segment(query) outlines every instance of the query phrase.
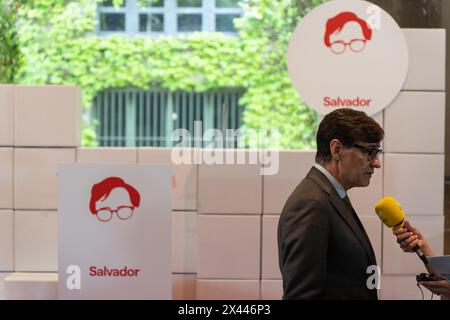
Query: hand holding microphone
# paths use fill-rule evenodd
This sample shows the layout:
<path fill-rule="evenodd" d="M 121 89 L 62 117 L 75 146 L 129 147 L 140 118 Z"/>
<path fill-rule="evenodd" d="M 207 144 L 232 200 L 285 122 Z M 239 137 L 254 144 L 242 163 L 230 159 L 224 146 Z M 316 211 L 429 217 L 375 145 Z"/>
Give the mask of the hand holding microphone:
<path fill-rule="evenodd" d="M 427 256 L 434 255 L 431 249 L 424 250 L 428 245 L 425 239 L 419 230 L 412 226 L 409 221 L 405 219 L 403 228 L 398 228 L 400 229 L 393 230 L 393 234 L 397 237 L 397 241 L 399 244 L 401 249 L 405 252 L 414 252 L 414 248 L 417 246 L 421 248 Z M 432 252 L 425 252 L 429 250 Z"/>
<path fill-rule="evenodd" d="M 397 236 L 397 241 L 404 252 L 416 252 L 419 257 L 427 267 L 428 263 L 425 253 L 428 255 L 434 255 L 431 249 L 426 242 L 422 234 L 407 221 L 403 210 L 394 197 L 385 197 L 379 201 L 375 207 L 375 211 L 384 224 L 388 227 L 393 229 L 393 234 Z"/>

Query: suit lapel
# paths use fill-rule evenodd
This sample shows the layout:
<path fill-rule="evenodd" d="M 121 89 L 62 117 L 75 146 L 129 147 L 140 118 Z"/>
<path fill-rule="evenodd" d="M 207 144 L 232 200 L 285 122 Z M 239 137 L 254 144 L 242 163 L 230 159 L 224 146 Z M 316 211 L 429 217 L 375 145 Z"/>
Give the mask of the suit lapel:
<path fill-rule="evenodd" d="M 333 207 L 335 208 L 339 215 L 349 227 L 357 238 L 361 244 L 364 248 L 369 259 L 370 263 L 376 263 L 374 253 L 370 241 L 363 232 L 349 208 L 345 205 L 344 201 L 340 198 L 335 189 L 330 182 L 327 177 L 317 169 L 313 167 L 309 172 L 307 176 L 316 182 L 329 196 L 329 200 Z"/>
<path fill-rule="evenodd" d="M 331 193 L 329 198 L 331 203 L 341 217 L 350 228 L 365 249 L 370 262 L 375 262 L 375 259 L 372 247 L 369 241 L 370 241 L 363 232 L 363 231 L 358 224 L 349 208 L 345 204 L 341 198 L 340 198 L 336 192 L 335 194 Z"/>

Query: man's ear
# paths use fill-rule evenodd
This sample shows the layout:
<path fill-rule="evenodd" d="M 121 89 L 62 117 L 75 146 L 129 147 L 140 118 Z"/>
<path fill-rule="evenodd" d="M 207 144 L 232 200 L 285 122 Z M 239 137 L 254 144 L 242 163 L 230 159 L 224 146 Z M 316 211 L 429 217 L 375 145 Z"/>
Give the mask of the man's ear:
<path fill-rule="evenodd" d="M 330 150 L 331 156 L 333 160 L 339 160 L 340 158 L 340 154 L 342 149 L 342 145 L 340 141 L 338 139 L 334 139 L 330 141 Z"/>

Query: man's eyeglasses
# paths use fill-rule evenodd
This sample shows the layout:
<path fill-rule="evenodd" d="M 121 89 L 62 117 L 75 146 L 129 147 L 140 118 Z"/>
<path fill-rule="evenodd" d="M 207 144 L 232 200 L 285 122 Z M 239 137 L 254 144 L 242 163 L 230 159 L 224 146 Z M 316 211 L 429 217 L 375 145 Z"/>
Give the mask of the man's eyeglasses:
<path fill-rule="evenodd" d="M 367 157 L 367 159 L 369 162 L 373 160 L 379 156 L 383 151 L 381 148 L 365 147 L 358 144 L 354 144 L 353 147 L 355 147 L 363 151 Z"/>
<path fill-rule="evenodd" d="M 121 206 L 116 209 L 115 210 L 108 207 L 97 210 L 96 215 L 99 220 L 103 222 L 106 222 L 112 219 L 114 211 L 116 213 L 118 218 L 122 220 L 125 220 L 130 219 L 134 212 L 134 207 L 128 206 Z"/>

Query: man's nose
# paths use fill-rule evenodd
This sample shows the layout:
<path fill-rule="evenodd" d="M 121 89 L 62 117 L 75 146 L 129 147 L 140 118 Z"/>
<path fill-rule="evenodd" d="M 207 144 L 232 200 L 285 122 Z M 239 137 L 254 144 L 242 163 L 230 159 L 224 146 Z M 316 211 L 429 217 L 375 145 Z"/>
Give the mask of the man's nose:
<path fill-rule="evenodd" d="M 381 159 L 380 161 L 379 157 L 377 157 L 371 161 L 370 164 L 372 167 L 377 168 L 381 168 Z"/>

